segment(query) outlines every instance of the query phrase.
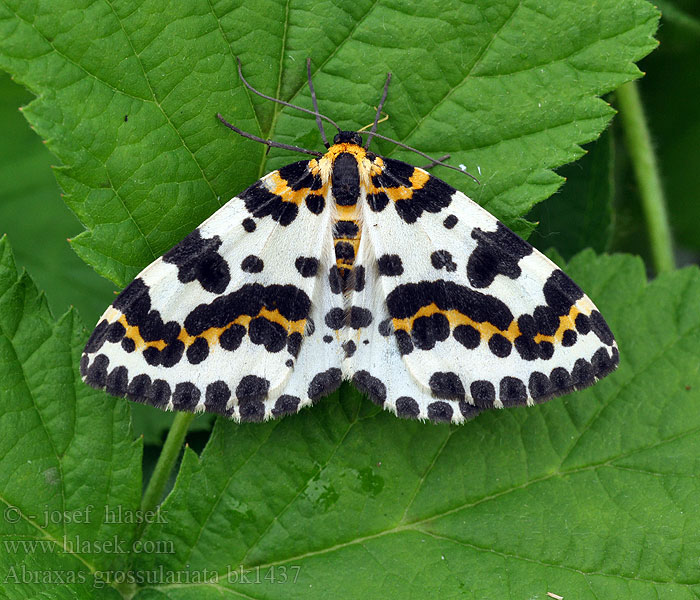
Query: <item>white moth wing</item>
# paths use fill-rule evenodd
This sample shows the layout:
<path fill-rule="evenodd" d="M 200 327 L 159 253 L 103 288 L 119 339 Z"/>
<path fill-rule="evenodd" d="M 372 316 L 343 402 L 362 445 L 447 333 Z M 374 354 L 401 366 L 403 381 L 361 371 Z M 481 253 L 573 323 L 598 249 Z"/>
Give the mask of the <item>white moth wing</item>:
<path fill-rule="evenodd" d="M 469 198 L 423 170 L 385 158 L 385 170 L 373 182 L 388 199 L 362 202 L 363 235 L 358 259 L 365 269 L 365 289 L 351 295 L 351 305 L 367 308 L 375 316 L 367 334 L 371 343 L 359 345 L 353 356 L 345 360 L 344 370 L 371 398 L 401 416 L 460 422 L 487 408 L 531 404 L 590 385 L 617 367 L 618 355 L 615 339 L 594 304 L 560 269 Z"/>
<path fill-rule="evenodd" d="M 322 366 L 310 356 L 310 348 L 320 336 L 314 329 L 320 318 L 315 300 L 334 301 L 318 290 L 327 286 L 328 252 L 331 236 L 330 190 L 310 170 L 310 161 L 297 162 L 269 174 L 222 207 L 178 245 L 144 269 L 105 312 L 87 344 L 80 365 L 85 382 L 110 393 L 168 409 L 216 412 L 237 420 L 256 421 L 291 413 L 311 402 L 319 385 L 309 388 L 318 372 L 339 368 L 338 342 L 334 353 L 326 351 Z"/>

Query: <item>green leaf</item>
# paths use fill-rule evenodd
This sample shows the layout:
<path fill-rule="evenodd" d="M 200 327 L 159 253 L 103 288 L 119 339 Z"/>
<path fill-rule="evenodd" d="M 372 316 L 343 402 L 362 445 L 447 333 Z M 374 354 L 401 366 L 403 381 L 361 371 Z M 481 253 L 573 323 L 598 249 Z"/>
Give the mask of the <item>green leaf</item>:
<path fill-rule="evenodd" d="M 3 129 L 0 139 L 0 233 L 12 236 L 17 262 L 31 271 L 40 287 L 48 293 L 54 314 L 62 314 L 73 304 L 88 322 L 95 322 L 104 309 L 105 299 L 109 297 L 115 287 L 101 278 L 72 252 L 66 239 L 80 228 L 80 224 L 67 208 L 60 197 L 60 191 L 50 170 L 52 157 L 40 140 L 29 127 L 17 108 L 31 100 L 32 95 L 4 74 L 0 72 L 0 119 Z"/>
<path fill-rule="evenodd" d="M 559 187 L 562 179 L 551 170 L 581 156 L 580 145 L 597 138 L 613 112 L 598 96 L 640 75 L 633 63 L 652 49 L 658 13 L 646 0 L 554 1 L 489 1 L 431 0 L 413 4 L 366 0 L 338 5 L 311 1 L 253 3 L 240 1 L 171 3 L 165 11 L 159 2 L 89 2 L 78 8 L 66 0 L 41 0 L 32 4 L 6 0 L 0 6 L 0 64 L 39 96 L 24 113 L 66 167 L 56 171 L 67 202 L 88 229 L 72 242 L 80 257 L 121 286 L 143 267 L 182 238 L 232 196 L 266 172 L 292 160 L 290 154 L 272 151 L 268 160 L 263 146 L 233 135 L 213 118 L 220 111 L 243 129 L 284 142 L 307 141 L 315 126 L 312 118 L 252 96 L 237 80 L 234 56 L 240 56 L 249 80 L 264 92 L 310 107 L 303 59 L 311 55 L 322 110 L 350 129 L 370 122 L 388 69 L 394 76 L 386 109 L 391 117 L 382 132 L 437 156 L 449 152 L 454 164 L 464 164 L 484 182 L 480 187 L 453 171 L 443 175 L 522 233 L 529 228 L 520 218 Z M 412 160 L 417 157 L 383 142 L 376 145 L 381 153 Z"/>
<path fill-rule="evenodd" d="M 700 271 L 696 268 L 670 273 L 647 285 L 641 260 L 626 256 L 598 257 L 589 251 L 576 256 L 567 269 L 601 308 L 620 342 L 621 360 L 619 371 L 585 391 L 535 407 L 491 411 L 462 426 L 440 426 L 399 420 L 353 393 L 336 394 L 295 416 L 263 424 L 237 425 L 220 419 L 201 458 L 186 448 L 176 485 L 161 509 L 161 521 L 139 528 L 122 517 L 104 523 L 105 505 L 129 515 L 140 503 L 139 443 L 130 441 L 127 401 L 115 401 L 80 384 L 76 365 L 86 336 L 71 311 L 56 323 L 28 277 L 17 273 L 5 239 L 0 244 L 0 493 L 5 513 L 0 525 L 5 552 L 0 553 L 0 579 L 9 598 L 50 593 L 52 597 L 91 598 L 98 587 L 102 598 L 217 599 L 227 592 L 246 597 L 543 598 L 548 591 L 576 598 L 697 598 L 700 588 L 700 481 L 696 476 L 700 437 Z M 50 579 L 58 572 L 84 581 L 60 585 Z M 68 522 L 85 513 L 92 506 L 89 523 Z M 59 515 L 55 523 L 42 525 L 45 512 Z M 33 541 L 50 544 L 24 550 Z M 84 549 L 68 545 L 83 539 Z"/>
<path fill-rule="evenodd" d="M 136 533 L 136 524 L 102 522 L 105 506 L 132 511 L 140 504 L 140 473 L 141 443 L 132 441 L 128 404 L 114 400 L 83 385 L 76 370 L 87 335 L 72 309 L 56 322 L 51 316 L 46 300 L 26 274 L 18 273 L 7 240 L 4 236 L 0 242 L 0 503 L 4 512 L 0 524 L 0 534 L 5 545 L 0 553 L 0 581 L 6 597 L 37 597 L 51 590 L 66 598 L 93 598 L 93 577 L 95 572 L 108 569 L 123 570 L 130 555 L 101 550 L 105 541 L 119 539 L 127 550 Z M 119 597 L 111 588 L 104 598 Z M 55 579 L 63 573 L 64 586 Z"/>
<path fill-rule="evenodd" d="M 700 509 L 696 459 L 700 444 L 700 272 L 694 268 L 672 273 L 647 285 L 642 261 L 627 256 L 597 257 L 589 251 L 576 256 L 567 269 L 601 308 L 619 341 L 622 361 L 619 371 L 584 392 L 537 407 L 490 412 L 461 427 L 436 426 L 399 420 L 353 395 L 338 403 L 337 394 L 296 416 L 260 425 L 236 425 L 219 419 L 201 459 L 187 449 L 176 485 L 163 507 L 169 522 L 147 526 L 143 540 L 173 543 L 174 553 L 139 557 L 138 569 L 220 574 L 219 585 L 149 585 L 136 598 L 216 598 L 224 587 L 249 597 L 286 598 L 342 597 L 543 598 L 548 591 L 572 598 L 696 598 L 700 589 Z M 271 579 L 298 574 L 296 584 L 279 585 Z M 260 584 L 241 583 L 241 568 L 249 581 L 258 578 Z"/>
<path fill-rule="evenodd" d="M 559 174 L 567 179 L 559 194 L 538 205 L 528 214 L 527 218 L 540 224 L 528 241 L 543 251 L 553 246 L 567 260 L 587 247 L 601 253 L 609 249 L 613 225 L 614 173 L 614 138 L 610 131 L 605 131 L 598 140 L 590 145 L 587 154 L 578 161 L 559 170 Z"/>

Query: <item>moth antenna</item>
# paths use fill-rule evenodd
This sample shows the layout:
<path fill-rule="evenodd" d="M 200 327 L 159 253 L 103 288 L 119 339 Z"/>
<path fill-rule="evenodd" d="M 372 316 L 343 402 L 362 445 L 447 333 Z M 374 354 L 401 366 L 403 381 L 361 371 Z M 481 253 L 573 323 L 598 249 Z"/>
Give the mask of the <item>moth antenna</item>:
<path fill-rule="evenodd" d="M 285 144 L 265 139 L 243 131 L 226 121 L 220 113 L 217 113 L 217 118 L 227 127 L 243 137 L 266 145 L 269 147 L 273 147 L 280 148 L 303 153 L 319 157 L 323 155 L 322 153 L 305 149 L 300 147 Z"/>
<path fill-rule="evenodd" d="M 372 137 L 376 135 L 376 131 L 379 120 L 381 114 L 382 108 L 387 97 L 389 84 L 392 76 L 391 72 L 388 72 L 385 83 L 383 93 L 376 112 L 375 118 L 365 144 L 365 149 L 368 149 L 371 142 Z"/>
<path fill-rule="evenodd" d="M 316 122 L 318 127 L 324 144 L 326 148 L 330 148 L 323 126 L 322 120 L 318 109 L 318 105 L 314 87 L 313 86 L 311 72 L 311 59 L 307 57 L 307 74 L 308 84 L 316 117 Z"/>
<path fill-rule="evenodd" d="M 434 158 L 416 149 L 391 138 L 375 133 L 374 136 L 376 137 L 395 144 L 398 146 L 413 152 L 431 161 L 433 166 L 439 165 L 456 171 L 464 174 L 470 177 L 478 184 L 481 182 L 474 176 L 465 170 L 448 164 Z"/>
<path fill-rule="evenodd" d="M 236 58 L 238 65 L 238 71 L 239 77 L 245 86 L 252 92 L 261 97 L 280 104 L 315 116 L 324 119 L 330 123 L 340 131 L 341 131 L 340 127 L 331 119 L 324 115 L 270 96 L 264 94 L 256 89 L 250 84 L 247 82 L 242 73 L 242 67 L 240 58 Z"/>
<path fill-rule="evenodd" d="M 442 162 L 450 158 L 451 154 L 446 154 L 426 165 L 419 167 L 425 170 L 428 170 L 439 164 L 442 164 Z"/>

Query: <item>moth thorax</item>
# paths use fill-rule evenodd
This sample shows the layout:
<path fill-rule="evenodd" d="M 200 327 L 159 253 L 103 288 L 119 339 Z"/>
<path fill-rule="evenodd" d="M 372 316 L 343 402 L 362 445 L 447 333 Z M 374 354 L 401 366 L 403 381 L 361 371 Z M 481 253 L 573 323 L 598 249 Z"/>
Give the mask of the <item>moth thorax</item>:
<path fill-rule="evenodd" d="M 342 152 L 336 158 L 333 164 L 332 177 L 332 191 L 336 204 L 343 206 L 351 206 L 356 204 L 360 193 L 360 177 L 357 159 L 353 154 L 346 152 Z"/>

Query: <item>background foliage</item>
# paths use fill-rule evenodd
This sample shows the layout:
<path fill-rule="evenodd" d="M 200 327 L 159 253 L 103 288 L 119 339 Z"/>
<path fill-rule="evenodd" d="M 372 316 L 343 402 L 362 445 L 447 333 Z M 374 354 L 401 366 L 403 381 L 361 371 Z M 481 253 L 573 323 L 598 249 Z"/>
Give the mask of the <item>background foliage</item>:
<path fill-rule="evenodd" d="M 0 555 L 3 594 L 24 598 L 48 590 L 57 597 L 697 597 L 700 589 L 700 518 L 696 458 L 699 447 L 699 276 L 696 268 L 666 274 L 649 284 L 639 258 L 596 256 L 596 252 L 627 250 L 649 258 L 637 190 L 613 110 L 597 97 L 638 76 L 633 63 L 652 50 L 657 13 L 645 0 L 393 3 L 385 1 L 337 5 L 310 2 L 192 2 L 163 7 L 161 2 L 0 2 L 0 66 L 13 75 L 0 78 L 0 220 L 19 263 L 28 267 L 49 302 L 26 276 L 17 273 L 7 239 L 0 244 L 0 498 L 4 547 Z M 487 413 L 462 428 L 398 421 L 345 388 L 313 409 L 273 424 L 243 426 L 197 417 L 161 523 L 43 523 L 44 510 L 80 514 L 86 506 L 122 506 L 127 512 L 141 506 L 141 463 L 147 475 L 169 418 L 159 412 L 116 401 L 81 385 L 74 368 L 86 335 L 72 304 L 91 325 L 110 301 L 111 294 L 254 178 L 291 160 L 287 155 L 229 135 L 212 117 L 219 110 L 241 127 L 277 140 L 317 148 L 321 144 L 312 120 L 248 96 L 236 80 L 233 57 L 240 54 L 251 82 L 271 94 L 308 106 L 303 59 L 311 54 L 322 110 L 345 126 L 359 127 L 370 121 L 386 70 L 395 73 L 382 132 L 480 173 L 479 188 L 455 173 L 439 173 L 525 235 L 539 222 L 531 241 L 568 259 L 569 271 L 600 307 L 621 342 L 620 371 L 592 389 L 541 407 Z M 649 73 L 640 84 L 660 160 L 680 262 L 696 262 L 699 21 L 690 4 L 664 3 L 660 48 L 640 64 Z M 120 582 L 119 575 L 156 573 L 154 583 Z M 32 580 L 32 573 L 62 572 L 65 582 Z M 379 152 L 411 160 L 409 155 L 379 143 Z M 115 538 L 126 552 L 105 549 L 102 543 Z M 37 96 L 22 112 L 39 137 L 15 109 Z M 192 579 L 220 576 L 219 582 L 203 584 Z"/>

